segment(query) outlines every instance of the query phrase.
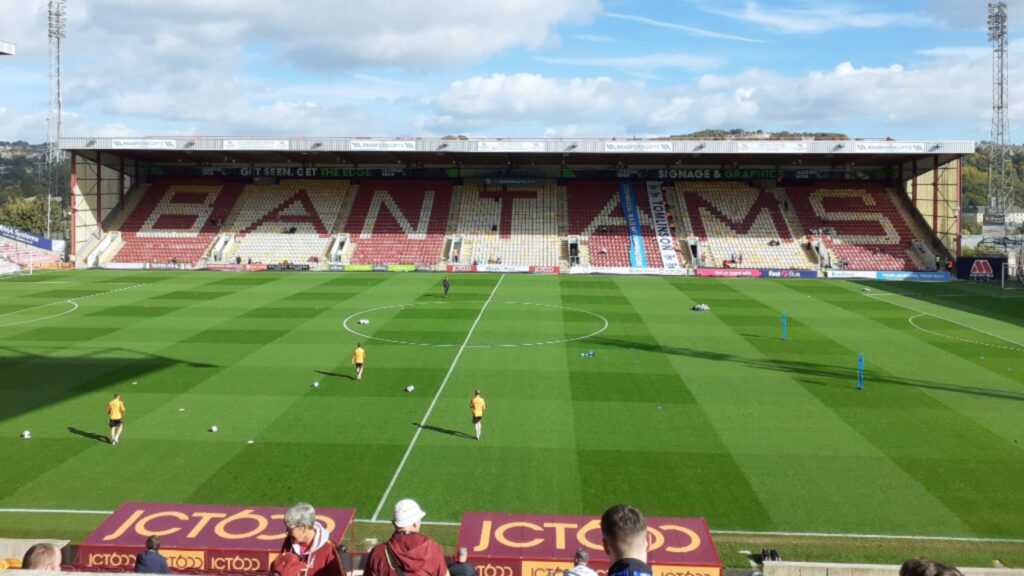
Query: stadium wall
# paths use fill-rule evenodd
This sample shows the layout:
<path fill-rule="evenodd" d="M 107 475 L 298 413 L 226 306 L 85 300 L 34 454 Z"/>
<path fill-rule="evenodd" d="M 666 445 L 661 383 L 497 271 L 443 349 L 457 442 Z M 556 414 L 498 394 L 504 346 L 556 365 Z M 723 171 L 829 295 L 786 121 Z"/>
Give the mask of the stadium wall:
<path fill-rule="evenodd" d="M 934 242 L 953 257 L 959 255 L 961 227 L 959 217 L 959 209 L 961 189 L 961 160 L 958 158 L 950 162 L 940 163 L 938 156 L 919 161 L 913 161 L 902 166 L 902 174 L 911 176 L 903 181 L 904 191 L 934 236 Z"/>
<path fill-rule="evenodd" d="M 133 163 L 126 164 L 124 157 L 103 159 L 102 152 L 96 152 L 92 155 L 73 152 L 71 165 L 72 175 L 71 187 L 72 225 L 73 231 L 69 253 L 72 257 L 100 241 L 105 231 L 105 223 L 117 214 L 124 203 L 124 198 L 135 180 Z"/>

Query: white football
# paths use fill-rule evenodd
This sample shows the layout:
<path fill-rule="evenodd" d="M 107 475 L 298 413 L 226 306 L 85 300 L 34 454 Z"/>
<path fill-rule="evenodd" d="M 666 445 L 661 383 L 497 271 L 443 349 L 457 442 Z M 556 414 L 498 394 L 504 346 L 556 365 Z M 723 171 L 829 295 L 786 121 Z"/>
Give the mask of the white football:
<path fill-rule="evenodd" d="M 216 425 L 212 425 L 214 426 L 211 426 L 210 431 L 215 433 L 216 432 L 218 431 L 218 427 Z"/>
<path fill-rule="evenodd" d="M 404 389 L 408 392 L 412 392 L 415 389 L 413 385 L 409 385 Z"/>
<path fill-rule="evenodd" d="M 27 439 L 31 438 L 31 432 L 28 430 L 26 430 L 21 433 L 22 438 Z"/>
<path fill-rule="evenodd" d="M 317 388 L 319 387 L 320 383 L 317 381 L 315 381 L 312 385 L 312 387 Z"/>

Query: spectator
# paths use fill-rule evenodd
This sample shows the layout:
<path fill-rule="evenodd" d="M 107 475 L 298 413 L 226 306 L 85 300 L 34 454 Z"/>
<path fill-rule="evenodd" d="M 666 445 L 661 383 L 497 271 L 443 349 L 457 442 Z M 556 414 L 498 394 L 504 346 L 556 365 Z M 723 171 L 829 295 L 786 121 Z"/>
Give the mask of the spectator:
<path fill-rule="evenodd" d="M 468 562 L 468 549 L 465 547 L 459 547 L 457 555 L 457 561 L 448 564 L 448 571 L 451 576 L 479 576 L 476 568 L 472 563 Z"/>
<path fill-rule="evenodd" d="M 165 558 L 159 553 L 160 541 L 159 536 L 153 535 L 146 539 L 146 550 L 137 554 L 135 565 L 135 573 L 147 573 L 166 574 L 170 572 Z"/>
<path fill-rule="evenodd" d="M 61 567 L 61 552 L 56 546 L 50 543 L 38 543 L 29 548 L 24 554 L 22 562 L 22 568 L 36 570 L 60 571 Z"/>
<path fill-rule="evenodd" d="M 340 576 L 342 572 L 340 560 L 327 532 L 323 525 L 316 521 L 315 510 L 309 503 L 297 503 L 285 512 L 284 519 L 287 535 L 282 545 L 281 553 L 292 552 L 302 562 L 305 576 Z"/>
<path fill-rule="evenodd" d="M 399 570 L 403 576 L 448 576 L 448 571 L 440 544 L 420 533 L 421 521 L 425 515 L 418 503 L 411 499 L 402 499 L 394 505 L 392 522 L 396 530 L 388 541 L 374 546 L 369 553 L 364 570 L 364 576 L 398 576 Z"/>
<path fill-rule="evenodd" d="M 305 567 L 304 563 L 298 559 L 296 555 L 290 552 L 286 552 L 276 557 L 271 566 L 270 576 L 302 576 L 302 572 Z"/>
<path fill-rule="evenodd" d="M 956 568 L 927 558 L 919 557 L 905 561 L 900 568 L 900 576 L 963 576 L 961 572 Z"/>
<path fill-rule="evenodd" d="M 589 558 L 589 554 L 585 548 L 578 548 L 575 553 L 574 558 L 574 567 L 564 572 L 568 576 L 597 576 L 596 572 L 587 565 Z"/>
<path fill-rule="evenodd" d="M 647 564 L 647 530 L 646 519 L 638 509 L 626 504 L 618 504 L 605 511 L 600 520 L 603 548 L 612 563 L 607 572 L 607 576 L 627 576 L 652 575 L 652 570 Z"/>

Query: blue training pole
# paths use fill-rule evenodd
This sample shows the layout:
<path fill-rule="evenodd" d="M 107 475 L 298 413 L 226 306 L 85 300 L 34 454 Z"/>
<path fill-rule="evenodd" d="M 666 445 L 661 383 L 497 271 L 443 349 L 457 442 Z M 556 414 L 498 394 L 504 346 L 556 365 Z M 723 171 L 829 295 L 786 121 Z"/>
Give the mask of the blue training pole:
<path fill-rule="evenodd" d="M 862 391 L 863 387 L 864 365 L 864 356 L 861 352 L 858 356 L 857 367 L 857 389 Z"/>
<path fill-rule="evenodd" d="M 787 314 L 783 311 L 781 318 L 781 323 L 782 333 L 781 338 L 784 342 L 787 338 Z"/>

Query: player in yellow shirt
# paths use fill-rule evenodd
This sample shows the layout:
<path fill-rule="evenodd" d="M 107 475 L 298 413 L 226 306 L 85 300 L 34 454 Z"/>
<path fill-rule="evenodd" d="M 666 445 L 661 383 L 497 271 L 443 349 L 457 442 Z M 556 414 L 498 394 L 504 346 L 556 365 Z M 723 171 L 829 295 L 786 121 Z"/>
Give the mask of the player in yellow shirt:
<path fill-rule="evenodd" d="M 110 432 L 110 444 L 115 445 L 119 442 L 119 438 L 123 427 L 123 417 L 125 413 L 125 406 L 119 393 L 115 393 L 113 399 L 107 405 L 107 412 L 109 420 Z"/>
<path fill-rule="evenodd" d="M 479 440 L 481 433 L 481 423 L 484 412 L 486 408 L 486 404 L 479 390 L 476 390 L 473 397 L 470 402 L 470 406 L 472 415 L 472 419 L 475 429 L 476 439 Z"/>
<path fill-rule="evenodd" d="M 356 368 L 356 380 L 361 380 L 365 358 L 365 350 L 361 347 L 361 343 L 357 343 L 355 350 L 353 352 L 351 362 Z"/>

